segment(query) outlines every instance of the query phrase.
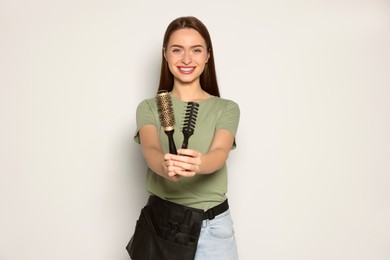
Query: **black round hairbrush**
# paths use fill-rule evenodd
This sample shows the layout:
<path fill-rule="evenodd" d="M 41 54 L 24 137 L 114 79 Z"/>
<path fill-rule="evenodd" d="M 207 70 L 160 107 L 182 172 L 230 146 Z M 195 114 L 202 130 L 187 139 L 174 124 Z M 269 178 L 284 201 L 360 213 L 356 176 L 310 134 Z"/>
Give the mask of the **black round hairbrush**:
<path fill-rule="evenodd" d="M 195 102 L 188 102 L 187 107 L 185 114 L 185 117 L 183 125 L 182 132 L 184 137 L 183 142 L 181 148 L 185 149 L 189 147 L 188 146 L 189 139 L 194 133 L 197 116 L 199 107 L 199 104 Z"/>

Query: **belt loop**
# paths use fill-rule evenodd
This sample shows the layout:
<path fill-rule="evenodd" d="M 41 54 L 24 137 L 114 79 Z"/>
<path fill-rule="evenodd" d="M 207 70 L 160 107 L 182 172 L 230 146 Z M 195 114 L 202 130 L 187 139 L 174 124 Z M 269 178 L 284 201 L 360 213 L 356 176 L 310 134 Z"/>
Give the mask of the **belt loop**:
<path fill-rule="evenodd" d="M 206 228 L 209 224 L 210 221 L 207 219 L 202 221 L 202 225 L 200 225 L 204 228 Z"/>

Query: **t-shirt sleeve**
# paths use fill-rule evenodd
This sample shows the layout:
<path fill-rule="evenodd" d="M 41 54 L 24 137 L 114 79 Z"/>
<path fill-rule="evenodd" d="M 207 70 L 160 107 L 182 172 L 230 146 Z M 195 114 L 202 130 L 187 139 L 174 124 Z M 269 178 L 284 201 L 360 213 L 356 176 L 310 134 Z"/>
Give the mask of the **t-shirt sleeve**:
<path fill-rule="evenodd" d="M 223 129 L 227 130 L 232 133 L 235 138 L 237 133 L 240 116 L 240 110 L 238 104 L 232 101 L 228 100 L 226 104 L 224 109 L 222 110 L 221 115 L 218 121 L 217 120 L 216 130 Z M 236 148 L 236 143 L 235 140 L 232 149 Z"/>
<path fill-rule="evenodd" d="M 154 115 L 152 106 L 148 100 L 143 100 L 138 106 L 136 112 L 136 124 L 137 126 L 136 131 L 134 137 L 134 141 L 140 144 L 139 131 L 143 126 L 148 125 L 153 125 L 157 126 L 155 115 Z"/>

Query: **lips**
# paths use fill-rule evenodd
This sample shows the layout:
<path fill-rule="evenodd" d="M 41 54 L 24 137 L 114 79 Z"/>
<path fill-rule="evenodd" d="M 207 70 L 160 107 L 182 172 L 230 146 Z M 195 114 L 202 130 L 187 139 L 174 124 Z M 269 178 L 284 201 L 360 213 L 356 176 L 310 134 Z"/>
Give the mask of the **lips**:
<path fill-rule="evenodd" d="M 179 71 L 183 74 L 191 74 L 193 71 L 194 73 L 195 67 L 178 67 Z"/>

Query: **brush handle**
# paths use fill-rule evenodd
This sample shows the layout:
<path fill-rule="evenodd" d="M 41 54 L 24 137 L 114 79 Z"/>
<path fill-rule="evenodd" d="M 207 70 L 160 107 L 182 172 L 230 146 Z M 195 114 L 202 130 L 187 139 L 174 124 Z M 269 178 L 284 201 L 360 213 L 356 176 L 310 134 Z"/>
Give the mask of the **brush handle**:
<path fill-rule="evenodd" d="M 181 148 L 183 149 L 187 149 L 188 148 L 188 144 L 189 136 L 188 138 L 184 138 Z"/>
<path fill-rule="evenodd" d="M 177 152 L 175 143 L 173 137 L 174 130 L 169 130 L 171 131 L 164 131 L 168 137 L 169 148 L 169 152 L 172 154 L 178 154 Z"/>

